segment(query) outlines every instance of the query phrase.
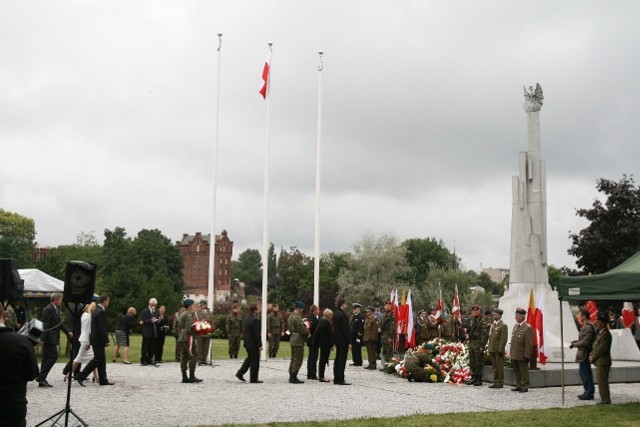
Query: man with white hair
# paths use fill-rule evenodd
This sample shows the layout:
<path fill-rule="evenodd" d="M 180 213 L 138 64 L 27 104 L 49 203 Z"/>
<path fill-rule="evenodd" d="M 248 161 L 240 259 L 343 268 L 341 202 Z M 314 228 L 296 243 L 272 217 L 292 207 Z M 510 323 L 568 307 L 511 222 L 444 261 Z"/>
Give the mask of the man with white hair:
<path fill-rule="evenodd" d="M 157 324 L 160 322 L 156 308 L 157 302 L 156 298 L 150 298 L 148 305 L 148 307 L 141 311 L 141 318 L 140 323 L 142 326 L 142 340 L 141 361 L 141 365 L 146 366 L 152 365 L 156 366 L 153 360 L 155 349 L 155 340 L 158 334 Z"/>
<path fill-rule="evenodd" d="M 47 381 L 47 375 L 57 361 L 58 357 L 58 349 L 60 338 L 60 329 L 69 337 L 73 337 L 71 333 L 64 324 L 61 318 L 60 308 L 62 303 L 63 297 L 62 293 L 53 293 L 50 298 L 51 303 L 44 307 L 42 320 L 44 329 L 40 339 L 43 348 L 42 355 L 42 362 L 39 375 L 36 380 L 39 384 L 39 387 L 52 387 Z"/>

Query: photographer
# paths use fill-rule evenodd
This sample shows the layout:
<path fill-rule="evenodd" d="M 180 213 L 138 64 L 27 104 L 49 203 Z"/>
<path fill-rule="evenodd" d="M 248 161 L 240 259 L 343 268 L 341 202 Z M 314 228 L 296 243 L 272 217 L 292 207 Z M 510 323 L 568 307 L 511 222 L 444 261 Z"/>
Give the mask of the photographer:
<path fill-rule="evenodd" d="M 25 336 L 15 333 L 5 325 L 5 314 L 4 305 L 0 303 L 0 349 L 0 393 L 2 397 L 0 426 L 26 426 L 27 401 L 26 396 L 27 382 L 36 378 L 39 372 L 36 358 L 32 342 Z"/>

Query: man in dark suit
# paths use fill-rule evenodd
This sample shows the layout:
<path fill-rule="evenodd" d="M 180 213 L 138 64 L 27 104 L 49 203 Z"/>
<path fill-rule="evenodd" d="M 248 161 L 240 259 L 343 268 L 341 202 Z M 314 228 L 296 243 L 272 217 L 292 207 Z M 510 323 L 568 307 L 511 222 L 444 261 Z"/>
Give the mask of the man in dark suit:
<path fill-rule="evenodd" d="M 352 358 L 353 362 L 350 366 L 362 366 L 362 342 L 364 330 L 364 318 L 361 312 L 362 306 L 358 303 L 352 303 L 353 313 L 350 320 L 350 338 L 352 353 Z"/>
<path fill-rule="evenodd" d="M 244 346 L 248 354 L 241 367 L 236 373 L 236 377 L 240 380 L 244 382 L 245 380 L 243 375 L 250 369 L 250 383 L 260 383 L 264 382 L 258 379 L 260 351 L 262 351 L 261 322 L 259 318 L 260 311 L 260 307 L 257 303 L 252 303 L 249 308 L 250 312 L 243 320 L 243 328 Z"/>
<path fill-rule="evenodd" d="M 114 383 L 109 381 L 107 377 L 106 366 L 106 360 L 105 347 L 109 346 L 109 339 L 108 335 L 109 329 L 106 311 L 109 305 L 109 299 L 108 295 L 104 294 L 99 297 L 97 306 L 92 315 L 91 324 L 91 332 L 90 341 L 94 354 L 94 359 L 90 361 L 82 371 L 75 378 L 78 383 L 83 386 L 83 382 L 93 370 L 94 368 L 98 369 L 99 385 L 113 385 Z"/>
<path fill-rule="evenodd" d="M 44 307 L 42 320 L 44 329 L 40 339 L 43 347 L 42 358 L 42 362 L 39 375 L 36 379 L 40 387 L 52 387 L 47 381 L 47 375 L 57 361 L 58 357 L 58 348 L 60 340 L 60 330 L 62 329 L 69 338 L 73 335 L 62 322 L 60 314 L 60 309 L 63 295 L 60 293 L 53 293 L 50 298 L 51 303 Z"/>
<path fill-rule="evenodd" d="M 27 383 L 38 376 L 38 366 L 32 342 L 25 336 L 15 333 L 5 325 L 5 318 L 6 314 L 2 303 L 0 303 L 0 350 L 0 395 L 2 399 L 0 425 L 13 426 L 26 426 L 27 401 L 26 397 Z"/>
<path fill-rule="evenodd" d="M 345 381 L 344 375 L 350 342 L 350 338 L 349 321 L 344 310 L 346 303 L 343 299 L 338 299 L 336 303 L 336 308 L 333 319 L 334 331 L 334 340 L 336 351 L 333 370 L 334 370 L 334 384 L 339 385 L 351 385 Z"/>
<path fill-rule="evenodd" d="M 144 366 L 155 365 L 153 360 L 155 351 L 155 341 L 158 335 L 158 324 L 159 322 L 158 313 L 156 309 L 157 301 L 154 297 L 149 300 L 148 307 L 141 311 L 142 338 L 141 364 Z"/>

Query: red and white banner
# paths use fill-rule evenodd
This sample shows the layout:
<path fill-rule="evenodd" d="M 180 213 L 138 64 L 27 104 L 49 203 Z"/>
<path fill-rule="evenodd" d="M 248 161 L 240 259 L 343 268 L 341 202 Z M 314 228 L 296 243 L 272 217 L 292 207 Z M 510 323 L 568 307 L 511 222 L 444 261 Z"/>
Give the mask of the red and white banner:
<path fill-rule="evenodd" d="M 457 284 L 455 287 L 455 291 L 452 308 L 452 314 L 454 318 L 458 320 L 458 322 L 461 322 L 461 320 L 460 305 Z"/>
<path fill-rule="evenodd" d="M 414 348 L 416 344 L 415 339 L 413 314 L 411 294 L 411 290 L 409 288 L 406 304 L 408 308 L 407 311 L 407 325 L 406 336 L 407 348 Z"/>
<path fill-rule="evenodd" d="M 268 92 L 268 85 L 270 74 L 271 51 L 270 49 L 263 68 L 259 90 L 259 94 L 260 93 L 265 100 Z"/>
<path fill-rule="evenodd" d="M 634 322 L 635 318 L 634 310 L 632 302 L 624 302 L 623 304 L 622 315 L 622 322 L 625 328 L 631 328 Z"/>

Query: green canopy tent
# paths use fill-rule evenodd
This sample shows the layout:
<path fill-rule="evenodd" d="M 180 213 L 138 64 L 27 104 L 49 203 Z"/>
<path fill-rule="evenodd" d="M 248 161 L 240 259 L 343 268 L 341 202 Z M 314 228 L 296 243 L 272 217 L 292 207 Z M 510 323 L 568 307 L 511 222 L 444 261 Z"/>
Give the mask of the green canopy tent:
<path fill-rule="evenodd" d="M 555 287 L 560 301 L 561 339 L 563 343 L 562 330 L 562 301 L 567 301 L 571 303 L 578 303 L 593 300 L 620 301 L 640 301 L 640 252 L 638 252 L 621 264 L 605 273 L 585 276 L 562 276 Z M 562 354 L 562 401 L 564 405 L 564 348 Z"/>

